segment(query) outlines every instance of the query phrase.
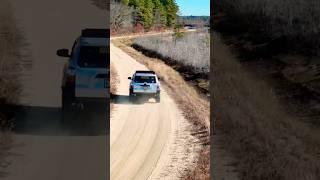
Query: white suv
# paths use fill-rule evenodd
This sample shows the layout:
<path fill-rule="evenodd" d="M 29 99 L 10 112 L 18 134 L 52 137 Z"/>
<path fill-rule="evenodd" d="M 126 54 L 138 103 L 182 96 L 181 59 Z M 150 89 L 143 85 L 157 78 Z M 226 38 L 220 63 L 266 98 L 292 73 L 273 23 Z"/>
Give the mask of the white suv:
<path fill-rule="evenodd" d="M 98 100 L 106 102 L 105 100 L 109 97 L 109 64 L 110 60 L 108 48 L 109 49 L 110 34 L 108 29 L 83 29 L 81 36 L 74 42 L 70 55 L 68 49 L 60 49 L 57 51 L 57 55 L 63 57 L 68 57 L 69 59 L 65 66 L 63 71 L 62 88 L 62 109 L 64 110 L 80 103 L 83 107 L 85 103 Z"/>
<path fill-rule="evenodd" d="M 154 71 L 136 71 L 133 75 L 132 77 L 127 78 L 131 80 L 129 90 L 129 97 L 131 102 L 134 102 L 138 96 L 148 97 L 148 98 L 152 97 L 156 99 L 156 102 L 160 102 L 160 84 L 159 79 L 155 73 Z"/>

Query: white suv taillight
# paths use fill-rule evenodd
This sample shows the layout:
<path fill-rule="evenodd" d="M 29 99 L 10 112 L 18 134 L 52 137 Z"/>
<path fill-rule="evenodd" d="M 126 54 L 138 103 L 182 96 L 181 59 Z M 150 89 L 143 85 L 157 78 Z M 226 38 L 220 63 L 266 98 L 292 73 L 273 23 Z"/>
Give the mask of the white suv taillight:
<path fill-rule="evenodd" d="M 66 78 L 66 84 L 69 85 L 75 85 L 75 75 L 67 75 Z"/>

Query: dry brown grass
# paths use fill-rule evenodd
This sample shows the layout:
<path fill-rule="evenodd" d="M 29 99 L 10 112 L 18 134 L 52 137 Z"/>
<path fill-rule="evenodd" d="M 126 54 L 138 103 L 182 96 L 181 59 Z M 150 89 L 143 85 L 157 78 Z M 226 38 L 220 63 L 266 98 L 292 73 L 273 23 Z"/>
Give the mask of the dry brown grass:
<path fill-rule="evenodd" d="M 195 167 L 182 176 L 184 180 L 209 180 L 210 178 L 210 146 L 208 145 L 203 147 L 200 152 L 199 155 L 198 161 Z"/>
<path fill-rule="evenodd" d="M 147 66 L 151 70 L 155 71 L 161 79 L 164 86 L 169 93 L 174 99 L 177 103 L 180 109 L 184 112 L 184 116 L 194 125 L 195 129 L 194 128 L 195 134 L 200 134 L 199 138 L 203 146 L 203 148 L 198 160 L 197 166 L 184 175 L 185 179 L 199 179 L 200 176 L 202 180 L 203 179 L 210 179 L 209 171 L 210 167 L 210 154 L 209 148 L 210 144 L 209 140 L 210 128 L 210 122 L 209 118 L 210 110 L 210 105 L 208 100 L 202 98 L 195 89 L 186 82 L 180 74 L 171 67 L 167 65 L 162 61 L 158 59 L 148 57 L 130 47 L 130 44 L 133 42 L 129 39 L 120 39 L 116 40 L 113 40 L 113 43 L 124 51 L 139 62 Z"/>
<path fill-rule="evenodd" d="M 285 108 L 280 105 L 276 96 L 271 88 L 264 82 L 242 68 L 241 66 L 231 54 L 230 50 L 222 43 L 218 36 L 214 37 L 213 71 L 212 76 L 214 99 L 214 111 L 212 115 L 216 120 L 217 128 L 224 130 L 226 137 L 224 143 L 225 147 L 237 157 L 238 161 L 237 166 L 240 171 L 241 178 L 248 180 L 264 179 L 269 180 L 313 180 L 320 179 L 320 132 L 316 129 L 310 127 L 287 113 Z"/>
<path fill-rule="evenodd" d="M 117 85 L 119 81 L 117 72 L 113 64 L 111 62 L 110 67 L 110 73 L 111 71 L 110 78 L 110 93 L 112 94 L 116 94 L 117 89 Z"/>
<path fill-rule="evenodd" d="M 16 26 L 15 21 L 12 14 L 10 5 L 8 1 L 1 1 L 0 6 L 0 85 L 0 103 L 17 103 L 18 94 L 20 93 L 20 87 L 18 81 L 19 71 L 20 65 L 19 67 L 20 59 L 19 49 L 21 46 L 21 37 L 19 31 Z"/>

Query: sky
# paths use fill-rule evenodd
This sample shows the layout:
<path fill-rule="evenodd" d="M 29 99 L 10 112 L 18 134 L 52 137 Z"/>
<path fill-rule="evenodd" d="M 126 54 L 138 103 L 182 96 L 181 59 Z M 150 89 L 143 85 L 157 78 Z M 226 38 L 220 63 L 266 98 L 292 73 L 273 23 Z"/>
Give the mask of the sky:
<path fill-rule="evenodd" d="M 191 16 L 189 15 L 198 16 L 209 16 L 210 14 L 210 0 L 176 0 L 177 5 L 178 4 L 180 11 L 183 16 Z"/>

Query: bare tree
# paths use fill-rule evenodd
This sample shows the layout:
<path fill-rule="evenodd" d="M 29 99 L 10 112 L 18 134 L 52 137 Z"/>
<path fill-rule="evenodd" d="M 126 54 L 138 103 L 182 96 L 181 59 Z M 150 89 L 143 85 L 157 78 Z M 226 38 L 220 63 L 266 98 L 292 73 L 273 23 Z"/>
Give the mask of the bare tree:
<path fill-rule="evenodd" d="M 110 15 L 110 21 L 111 29 L 113 32 L 117 32 L 123 28 L 128 29 L 132 28 L 133 22 L 133 17 L 134 9 L 131 7 L 125 5 L 120 2 L 114 0 L 111 2 Z"/>

